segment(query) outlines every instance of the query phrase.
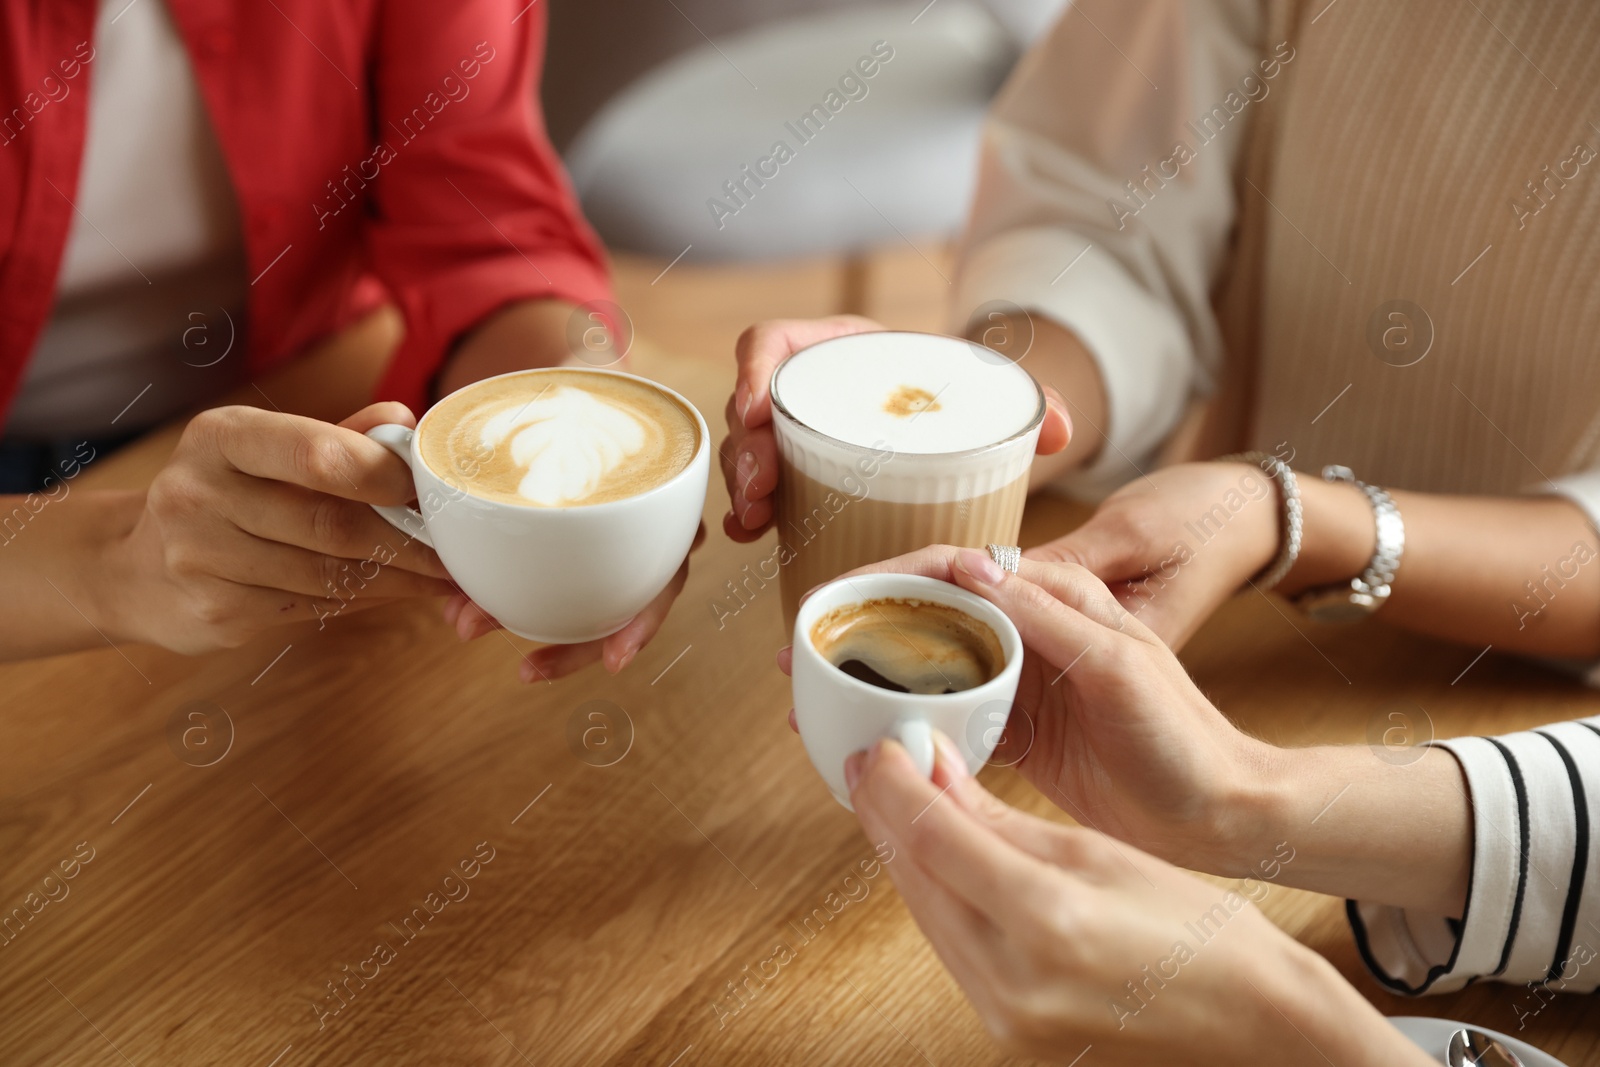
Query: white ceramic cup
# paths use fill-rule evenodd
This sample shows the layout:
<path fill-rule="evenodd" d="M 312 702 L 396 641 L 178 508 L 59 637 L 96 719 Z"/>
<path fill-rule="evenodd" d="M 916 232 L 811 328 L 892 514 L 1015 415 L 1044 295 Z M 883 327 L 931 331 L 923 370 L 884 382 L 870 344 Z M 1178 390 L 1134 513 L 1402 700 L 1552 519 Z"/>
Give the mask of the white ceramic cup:
<path fill-rule="evenodd" d="M 1023 656 L 1022 640 L 1012 621 L 995 605 L 953 584 L 921 575 L 873 574 L 841 578 L 822 586 L 801 605 L 793 632 L 792 688 L 796 722 L 807 753 L 836 799 L 853 812 L 844 775 L 844 760 L 882 738 L 894 738 L 907 748 L 922 775 L 931 776 L 934 760 L 932 730 L 943 732 L 961 750 L 969 771 L 975 773 L 993 753 L 1018 686 Z M 988 625 L 999 640 L 1006 664 L 997 676 L 976 688 L 945 694 L 902 693 L 875 686 L 844 673 L 820 654 L 809 639 L 812 627 L 823 616 L 836 609 L 879 599 L 919 600 L 950 606 Z"/>
<path fill-rule="evenodd" d="M 709 433 L 702 414 L 681 395 L 649 380 L 611 370 L 559 368 L 561 375 L 589 374 L 631 378 L 674 398 L 696 420 L 699 447 L 686 468 L 662 483 L 633 497 L 586 505 L 555 507 L 514 504 L 473 495 L 466 479 L 445 480 L 423 461 L 417 444 L 432 414 L 424 414 L 416 431 L 394 423 L 373 427 L 367 435 L 399 456 L 411 468 L 420 507 L 374 507 L 378 514 L 402 531 L 435 549 L 452 578 L 480 607 L 515 635 L 545 643 L 576 643 L 605 637 L 621 629 L 666 586 L 686 558 L 701 520 L 709 474 Z M 517 375 L 538 375 L 540 370 L 511 372 Z"/>

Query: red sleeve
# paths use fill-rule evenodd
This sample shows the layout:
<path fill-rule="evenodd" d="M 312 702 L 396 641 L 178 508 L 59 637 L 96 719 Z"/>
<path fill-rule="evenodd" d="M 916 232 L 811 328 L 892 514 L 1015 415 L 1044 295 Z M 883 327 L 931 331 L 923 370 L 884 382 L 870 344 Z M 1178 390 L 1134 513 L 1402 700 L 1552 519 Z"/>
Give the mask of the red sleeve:
<path fill-rule="evenodd" d="M 428 404 L 428 386 L 456 339 L 488 314 L 515 300 L 554 298 L 580 303 L 610 296 L 606 265 L 599 242 L 582 218 L 562 166 L 546 136 L 536 94 L 546 33 L 545 0 L 456 0 L 444 5 L 422 0 L 386 0 L 377 22 L 372 77 L 375 90 L 375 153 L 366 171 L 378 170 L 367 233 L 369 261 L 404 315 L 406 335 L 377 391 L 380 399 L 399 399 L 419 412 Z"/>

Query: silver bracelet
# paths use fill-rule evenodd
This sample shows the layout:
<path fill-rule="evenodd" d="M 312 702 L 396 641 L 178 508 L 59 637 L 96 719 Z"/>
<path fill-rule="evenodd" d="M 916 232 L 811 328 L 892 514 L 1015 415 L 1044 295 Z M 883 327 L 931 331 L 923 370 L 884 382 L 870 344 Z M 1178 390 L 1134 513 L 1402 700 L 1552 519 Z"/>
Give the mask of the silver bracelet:
<path fill-rule="evenodd" d="M 1277 483 L 1281 500 L 1279 549 L 1275 558 L 1260 572 L 1249 581 L 1261 591 L 1270 590 L 1286 576 L 1298 559 L 1303 538 L 1303 511 L 1300 493 L 1295 472 L 1279 458 L 1259 451 L 1249 451 L 1221 457 L 1219 462 L 1249 462 L 1256 465 Z"/>
<path fill-rule="evenodd" d="M 1364 493 L 1373 510 L 1375 526 L 1375 548 L 1373 557 L 1361 574 L 1351 580 L 1305 590 L 1293 602 L 1312 619 L 1325 622 L 1341 622 L 1358 620 L 1371 614 L 1386 603 L 1403 555 L 1405 544 L 1404 523 L 1398 508 L 1385 489 L 1359 481 L 1348 467 L 1330 464 L 1324 468 L 1322 474 L 1325 481 L 1350 485 Z"/>

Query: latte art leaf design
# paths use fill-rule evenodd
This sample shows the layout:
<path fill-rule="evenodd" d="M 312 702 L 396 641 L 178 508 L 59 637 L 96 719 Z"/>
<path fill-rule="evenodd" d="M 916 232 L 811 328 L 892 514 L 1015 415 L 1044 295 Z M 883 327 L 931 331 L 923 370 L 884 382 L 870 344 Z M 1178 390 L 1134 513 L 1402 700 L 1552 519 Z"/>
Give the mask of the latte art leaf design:
<path fill-rule="evenodd" d="M 497 451 L 508 443 L 511 459 L 523 472 L 517 494 L 534 504 L 550 506 L 582 500 L 594 494 L 607 478 L 648 443 L 646 425 L 627 409 L 580 389 L 555 385 L 531 401 L 510 405 L 484 422 L 480 439 L 485 448 Z"/>

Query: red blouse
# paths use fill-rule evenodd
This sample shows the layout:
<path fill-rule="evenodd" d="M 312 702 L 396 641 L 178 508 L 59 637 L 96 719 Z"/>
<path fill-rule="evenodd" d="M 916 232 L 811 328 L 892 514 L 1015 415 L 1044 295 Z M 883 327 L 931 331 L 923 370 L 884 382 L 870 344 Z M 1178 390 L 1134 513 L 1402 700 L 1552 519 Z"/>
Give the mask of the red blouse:
<path fill-rule="evenodd" d="M 535 97 L 545 38 L 545 0 L 261 0 L 166 0 L 187 49 L 238 200 L 250 283 L 244 353 L 253 373 L 280 363 L 371 305 L 375 278 L 404 315 L 406 335 L 379 387 L 379 397 L 425 407 L 429 382 L 456 338 L 482 318 L 510 301 L 551 297 L 579 303 L 609 296 L 604 254 L 580 214 L 558 158 L 547 140 Z M 93 63 L 96 0 L 0 0 L 0 420 L 4 417 L 54 302 L 55 282 L 73 216 Z"/>

